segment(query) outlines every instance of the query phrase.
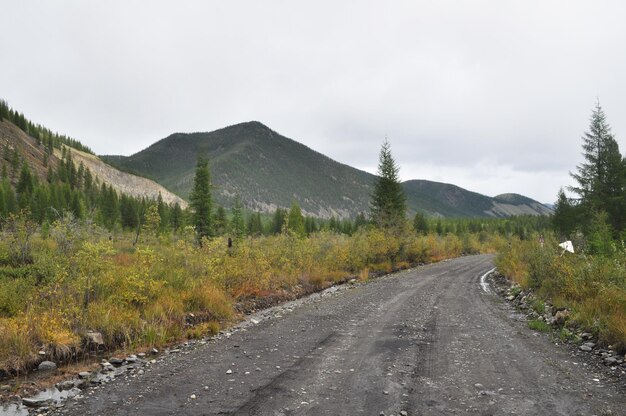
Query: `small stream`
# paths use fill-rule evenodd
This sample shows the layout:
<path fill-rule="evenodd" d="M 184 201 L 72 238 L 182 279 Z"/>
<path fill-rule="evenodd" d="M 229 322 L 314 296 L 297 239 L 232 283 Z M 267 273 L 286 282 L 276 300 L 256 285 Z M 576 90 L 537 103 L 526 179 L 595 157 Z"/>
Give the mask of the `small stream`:
<path fill-rule="evenodd" d="M 31 397 L 22 399 L 22 403 L 11 403 L 0 405 L 0 415 L 5 416 L 25 416 L 29 415 L 29 408 L 41 410 L 45 407 L 54 407 L 57 405 L 61 405 L 64 401 L 80 394 L 81 390 L 75 387 L 68 390 L 59 390 L 56 386 L 42 391 Z"/>

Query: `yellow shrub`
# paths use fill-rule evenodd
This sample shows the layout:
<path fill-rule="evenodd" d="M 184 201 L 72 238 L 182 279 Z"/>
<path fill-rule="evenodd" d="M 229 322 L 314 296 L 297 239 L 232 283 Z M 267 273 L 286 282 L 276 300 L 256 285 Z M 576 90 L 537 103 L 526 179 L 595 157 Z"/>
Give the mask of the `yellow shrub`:
<path fill-rule="evenodd" d="M 19 371 L 26 368 L 38 358 L 34 350 L 36 348 L 29 335 L 29 331 L 25 324 L 22 320 L 13 318 L 6 319 L 0 317 L 0 368 L 6 371 L 16 370 Z"/>
<path fill-rule="evenodd" d="M 232 304 L 224 292 L 209 283 L 198 284 L 183 295 L 183 303 L 187 312 L 200 313 L 198 312 L 207 313 L 216 320 L 224 320 L 232 317 Z"/>

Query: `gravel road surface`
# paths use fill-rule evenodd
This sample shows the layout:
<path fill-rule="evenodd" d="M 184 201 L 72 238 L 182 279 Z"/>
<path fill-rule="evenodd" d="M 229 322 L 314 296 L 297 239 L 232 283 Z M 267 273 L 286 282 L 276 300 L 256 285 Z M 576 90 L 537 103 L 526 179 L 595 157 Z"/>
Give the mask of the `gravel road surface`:
<path fill-rule="evenodd" d="M 167 357 L 147 368 L 143 374 L 119 378 L 106 386 L 84 393 L 84 399 L 68 402 L 57 414 L 82 415 L 209 415 L 222 414 L 245 415 L 446 415 L 467 414 L 492 415 L 626 415 L 626 399 L 622 388 L 595 374 L 575 359 L 566 348 L 555 346 L 548 336 L 532 332 L 507 304 L 481 287 L 480 276 L 493 267 L 493 256 L 484 255 L 465 257 L 417 268 L 376 279 L 365 284 L 349 285 L 259 313 L 230 334 Z"/>

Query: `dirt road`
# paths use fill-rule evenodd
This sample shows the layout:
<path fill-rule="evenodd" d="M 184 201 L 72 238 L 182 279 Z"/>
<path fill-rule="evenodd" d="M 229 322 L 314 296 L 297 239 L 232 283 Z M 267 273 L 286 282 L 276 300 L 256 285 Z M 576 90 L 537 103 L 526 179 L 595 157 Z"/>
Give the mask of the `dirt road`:
<path fill-rule="evenodd" d="M 58 414 L 85 415 L 202 415 L 224 414 L 247 415 L 401 415 L 446 415 L 465 414 L 496 415 L 625 415 L 626 403 L 623 391 L 583 365 L 564 348 L 555 346 L 548 336 L 535 333 L 516 320 L 511 307 L 481 288 L 479 277 L 493 267 L 491 256 L 471 256 L 417 268 L 265 312 L 243 329 L 184 353 L 172 354 L 164 362 L 153 365 L 140 376 L 117 380 L 76 402 L 69 402 Z"/>

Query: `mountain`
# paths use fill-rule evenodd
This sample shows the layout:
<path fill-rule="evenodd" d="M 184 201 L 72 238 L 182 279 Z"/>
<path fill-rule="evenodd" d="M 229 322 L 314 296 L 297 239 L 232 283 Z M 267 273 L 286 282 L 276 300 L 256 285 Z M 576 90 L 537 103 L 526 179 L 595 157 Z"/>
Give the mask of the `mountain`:
<path fill-rule="evenodd" d="M 115 156 L 102 156 L 103 160 L 126 171 L 138 173 L 154 179 L 179 195 L 188 198 L 194 179 L 196 161 L 199 155 L 208 159 L 217 201 L 223 205 L 231 205 L 233 198 L 239 193 L 246 208 L 261 211 L 274 211 L 278 206 L 289 207 L 293 201 L 297 201 L 306 213 L 321 217 L 349 217 L 367 209 L 371 189 L 375 176 L 339 163 L 293 140 L 284 137 L 260 123 L 255 121 L 239 124 L 208 133 L 174 134 L 129 157 Z"/>
<path fill-rule="evenodd" d="M 22 167 L 21 166 L 11 167 L 11 160 L 14 154 L 27 163 L 32 173 L 37 176 L 40 182 L 45 182 L 49 166 L 55 171 L 61 161 L 62 151 L 55 147 L 49 155 L 46 148 L 40 141 L 25 132 L 12 121 L 0 119 L 0 159 L 0 165 L 4 165 L 9 172 L 9 180 L 15 185 L 19 177 L 19 170 L 11 171 Z M 72 158 L 77 166 L 82 162 L 100 182 L 104 182 L 120 192 L 132 196 L 156 199 L 161 192 L 164 202 L 172 204 L 177 202 L 183 207 L 188 206 L 187 202 L 157 183 L 149 179 L 120 171 L 101 161 L 97 156 L 64 144 L 65 152 L 71 152 Z"/>
<path fill-rule="evenodd" d="M 552 210 L 536 201 L 518 194 L 504 194 L 494 197 L 490 197 L 463 189 L 455 185 L 424 180 L 410 180 L 403 183 L 410 215 L 419 210 L 432 216 L 451 217 L 503 217 L 515 215 L 550 215 Z"/>
<path fill-rule="evenodd" d="M 375 176 L 336 161 L 272 130 L 259 122 L 253 121 L 231 126 L 208 133 L 176 133 L 131 156 L 100 156 L 103 160 L 122 170 L 152 178 L 180 196 L 187 198 L 192 188 L 196 162 L 199 156 L 208 158 L 215 190 L 214 195 L 220 205 L 231 206 L 235 195 L 240 195 L 245 206 L 250 209 L 265 212 L 273 211 L 277 207 L 288 207 L 296 200 L 306 214 L 327 218 L 333 216 L 345 218 L 367 211 Z M 410 214 L 420 211 L 433 216 L 454 217 L 502 217 L 521 214 L 541 215 L 551 213 L 550 209 L 531 199 L 517 194 L 504 194 L 494 198 L 469 191 L 454 185 L 422 180 L 403 182 Z"/>

